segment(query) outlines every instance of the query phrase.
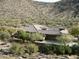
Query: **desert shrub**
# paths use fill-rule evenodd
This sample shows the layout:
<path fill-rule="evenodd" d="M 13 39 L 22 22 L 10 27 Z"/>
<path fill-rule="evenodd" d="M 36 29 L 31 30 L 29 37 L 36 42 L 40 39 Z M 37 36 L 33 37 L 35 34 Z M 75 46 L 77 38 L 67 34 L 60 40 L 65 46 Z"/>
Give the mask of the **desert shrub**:
<path fill-rule="evenodd" d="M 11 34 L 9 35 L 13 35 L 16 31 L 16 29 L 8 28 L 7 31 Z"/>
<path fill-rule="evenodd" d="M 10 49 L 10 50 L 13 54 L 20 55 L 24 54 L 25 52 L 24 48 L 20 45 L 22 44 L 14 43 L 13 43 L 11 48 Z"/>
<path fill-rule="evenodd" d="M 72 54 L 72 50 L 71 47 L 64 45 L 52 45 L 52 51 L 57 54 Z"/>
<path fill-rule="evenodd" d="M 33 41 L 43 40 L 44 38 L 43 34 L 37 33 L 32 33 L 30 39 L 31 37 L 32 42 Z"/>
<path fill-rule="evenodd" d="M 39 49 L 41 53 L 49 54 L 53 54 L 52 47 L 52 45 L 41 45 L 43 46 L 39 46 Z"/>
<path fill-rule="evenodd" d="M 0 31 L 0 39 L 3 40 L 8 40 L 10 38 L 10 34 L 9 33 L 4 31 Z"/>
<path fill-rule="evenodd" d="M 72 48 L 68 46 L 65 46 L 65 54 L 72 54 Z"/>
<path fill-rule="evenodd" d="M 32 44 L 28 44 L 25 48 L 26 48 L 25 51 L 30 54 L 38 52 L 39 50 L 37 45 L 30 43 Z"/>
<path fill-rule="evenodd" d="M 77 36 L 79 35 L 79 26 L 73 26 L 72 28 L 71 26 L 70 32 L 72 35 Z"/>
<path fill-rule="evenodd" d="M 27 41 L 25 40 L 30 40 L 30 33 L 28 32 L 22 31 L 18 31 L 14 36 L 18 38 L 22 39 L 23 42 Z"/>
<path fill-rule="evenodd" d="M 66 54 L 71 54 L 72 52 L 72 51 L 71 47 L 63 45 L 42 45 L 38 47 L 40 48 L 39 49 L 41 53 L 50 54 L 63 54 L 61 55 Z"/>
<path fill-rule="evenodd" d="M 64 46 L 60 45 L 61 46 L 56 47 L 56 54 L 65 54 L 65 50 Z"/>
<path fill-rule="evenodd" d="M 79 46 L 78 45 L 74 45 L 71 47 L 73 52 L 71 53 L 74 54 L 79 55 Z"/>
<path fill-rule="evenodd" d="M 74 37 L 71 35 L 67 34 L 63 34 L 63 35 L 57 37 L 57 40 L 61 42 L 65 42 L 63 43 L 73 41 Z"/>
<path fill-rule="evenodd" d="M 5 26 L 1 26 L 0 29 L 0 31 L 5 31 L 9 32 L 10 35 L 14 34 L 16 31 L 16 29 L 9 27 Z"/>

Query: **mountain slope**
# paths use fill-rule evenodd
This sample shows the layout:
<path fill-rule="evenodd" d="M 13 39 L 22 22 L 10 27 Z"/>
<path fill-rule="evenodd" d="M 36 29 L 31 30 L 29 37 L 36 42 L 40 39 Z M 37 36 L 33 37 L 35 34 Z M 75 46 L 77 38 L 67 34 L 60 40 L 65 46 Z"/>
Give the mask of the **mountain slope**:
<path fill-rule="evenodd" d="M 33 17 L 34 18 L 39 17 L 40 12 L 30 3 L 33 1 L 27 0 L 0 0 L 0 17 L 5 18 L 20 18 Z"/>
<path fill-rule="evenodd" d="M 47 22 L 44 24 L 49 24 L 53 22 L 53 23 L 56 22 L 58 24 L 62 24 L 62 26 L 64 22 L 66 24 L 64 25 L 71 24 L 75 21 L 76 22 L 78 22 L 79 20 L 78 21 L 79 7 L 79 0 L 62 0 L 58 2 L 54 3 L 46 3 L 38 2 L 30 0 L 0 0 L 0 18 L 6 18 L 4 19 L 10 18 L 14 18 L 12 19 L 17 18 L 22 19 L 31 18 L 37 21 L 36 22 L 38 21 L 39 24 L 40 20 L 44 22 L 42 23 Z"/>
<path fill-rule="evenodd" d="M 47 11 L 48 13 L 50 8 L 51 9 L 49 5 L 47 3 L 47 5 L 44 3 L 40 4 L 39 2 L 35 2 L 31 0 L 0 0 L 0 18 L 23 18 L 32 17 L 30 18 L 37 19 L 41 18 L 45 17 L 43 18 L 47 17 Z"/>

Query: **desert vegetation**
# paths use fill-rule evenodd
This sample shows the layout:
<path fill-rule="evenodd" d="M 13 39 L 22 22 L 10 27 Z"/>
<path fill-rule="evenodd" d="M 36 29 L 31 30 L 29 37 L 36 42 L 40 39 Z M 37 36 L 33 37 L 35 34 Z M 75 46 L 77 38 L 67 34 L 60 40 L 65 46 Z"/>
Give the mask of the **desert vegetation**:
<path fill-rule="evenodd" d="M 74 1 L 76 0 L 63 0 L 59 2 L 53 4 L 45 3 L 41 3 L 40 5 L 40 2 L 37 3 L 30 0 L 31 1 L 27 0 L 21 0 L 23 1 L 15 0 L 0 0 L 0 10 L 1 8 L 0 13 L 1 13 L 0 16 L 0 40 L 4 42 L 12 44 L 10 45 L 12 46 L 8 49 L 10 53 L 10 54 L 20 56 L 27 54 L 32 55 L 30 54 L 36 53 L 45 54 L 49 54 L 54 55 L 52 54 L 63 55 L 79 55 L 79 3 L 78 0 Z M 45 38 L 45 35 L 40 33 L 33 33 L 22 30 L 25 28 L 26 24 L 31 24 L 33 23 L 45 25 L 51 27 L 60 27 L 62 26 L 68 29 L 69 30 L 69 34 L 63 34 L 60 36 L 56 37 L 56 41 L 62 43 L 60 44 L 64 43 L 64 45 L 56 45 L 50 44 L 52 45 L 42 44 L 38 44 L 34 42 L 37 41 L 45 41 L 44 36 Z M 66 45 L 66 43 L 71 42 L 75 41 L 74 40 L 74 38 L 78 38 L 77 39 L 76 43 L 78 43 L 78 45 L 76 45 L 70 46 Z M 2 50 L 2 49 L 0 50 L 1 52 Z M 3 43 L 2 45 L 4 45 Z"/>
<path fill-rule="evenodd" d="M 78 50 L 79 52 L 78 46 L 79 48 L 79 45 L 75 45 L 71 47 L 70 46 L 66 46 L 65 43 L 70 42 L 72 42 L 74 37 L 79 34 L 77 33 L 79 32 L 75 32 L 75 31 L 79 30 L 74 28 L 74 27 L 69 28 L 70 32 L 70 34 L 62 34 L 62 35 L 57 37 L 57 41 L 61 43 L 64 43 L 64 45 L 43 45 L 45 44 L 39 45 L 34 42 L 35 41 L 43 41 L 44 39 L 43 40 L 44 36 L 44 35 L 40 33 L 32 33 L 21 30 L 17 30 L 16 32 L 16 29 L 11 29 L 13 28 L 9 29 L 11 28 L 7 29 L 6 27 L 2 27 L 0 30 L 0 40 L 4 41 L 5 42 L 10 42 L 11 41 L 11 45 L 12 45 L 10 49 L 8 50 L 10 50 L 12 54 L 17 55 L 23 55 L 27 53 L 30 54 L 40 52 L 40 53 L 49 54 L 55 54 L 59 55 L 59 54 L 63 55 L 66 54 L 70 55 L 74 54 L 79 55 Z M 16 41 L 12 42 L 11 40 L 15 40 L 13 39 L 16 38 L 20 41 L 18 42 Z M 12 33 L 15 33 L 13 36 Z"/>
<path fill-rule="evenodd" d="M 42 21 L 35 21 L 34 19 L 34 21 L 31 19 L 26 20 L 28 19 L 24 20 L 18 19 L 3 19 L 5 20 L 1 19 L 0 20 L 0 40 L 4 41 L 5 42 L 9 42 L 11 41 L 11 42 L 12 48 L 11 46 L 10 51 L 15 55 L 22 55 L 27 53 L 30 54 L 40 52 L 40 53 L 49 54 L 59 54 L 63 55 L 66 54 L 70 55 L 74 54 L 78 55 L 79 54 L 78 51 L 79 51 L 78 46 L 68 47 L 70 46 L 63 45 L 65 46 L 59 45 L 61 46 L 51 45 L 44 45 L 40 46 L 34 42 L 37 41 L 43 41 L 44 35 L 40 33 L 32 33 L 24 31 L 21 29 L 18 28 L 24 27 L 26 24 L 30 23 L 34 23 L 32 22 L 36 23 L 43 24 L 51 27 L 55 25 L 59 25 L 59 24 L 64 26 L 68 29 L 70 33 L 68 34 L 64 34 L 66 35 L 62 34 L 62 35 L 57 37 L 57 41 L 61 43 L 63 43 L 72 42 L 74 38 L 74 37 L 78 37 L 79 33 L 78 21 L 77 23 L 72 21 L 72 24 L 70 24 L 71 22 L 69 24 L 69 20 L 68 23 L 64 21 L 62 22 L 58 21 L 60 20 L 56 21 L 55 19 L 55 22 L 51 20 L 47 21 L 49 20 L 46 21 L 45 19 L 45 23 L 42 19 Z M 14 40 L 14 38 L 16 38 L 20 41 L 19 42 L 15 41 L 16 42 L 12 42 L 11 40 Z M 68 24 L 65 24 L 66 23 Z"/>

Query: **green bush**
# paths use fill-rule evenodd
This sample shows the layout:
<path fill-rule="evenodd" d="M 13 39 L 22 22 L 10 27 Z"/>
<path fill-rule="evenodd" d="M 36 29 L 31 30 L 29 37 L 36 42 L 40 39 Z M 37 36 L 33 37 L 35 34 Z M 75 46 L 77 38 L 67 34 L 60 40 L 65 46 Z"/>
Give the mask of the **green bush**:
<path fill-rule="evenodd" d="M 79 26 L 73 26 L 72 28 L 71 26 L 70 32 L 72 35 L 77 36 L 79 35 Z"/>
<path fill-rule="evenodd" d="M 30 54 L 35 53 L 39 51 L 38 46 L 34 44 L 29 44 L 25 47 L 26 49 L 25 48 L 26 52 Z"/>
<path fill-rule="evenodd" d="M 79 46 L 78 45 L 74 45 L 71 47 L 73 52 L 71 53 L 74 54 L 79 55 Z"/>
<path fill-rule="evenodd" d="M 10 34 L 9 33 L 4 31 L 0 31 L 0 39 L 5 41 L 6 39 L 6 41 L 10 38 Z"/>
<path fill-rule="evenodd" d="M 52 50 L 54 53 L 59 54 L 71 54 L 72 52 L 72 51 L 71 47 L 63 45 L 58 45 L 60 46 L 55 45 L 53 46 L 51 47 L 53 47 Z"/>
<path fill-rule="evenodd" d="M 39 49 L 41 53 L 49 54 L 53 54 L 52 47 L 52 45 L 41 45 L 43 46 L 39 46 Z"/>
<path fill-rule="evenodd" d="M 44 40 L 44 35 L 39 33 L 32 33 L 30 38 L 31 38 L 32 41 Z"/>
<path fill-rule="evenodd" d="M 65 46 L 65 54 L 72 54 L 72 48 L 68 46 Z"/>
<path fill-rule="evenodd" d="M 10 50 L 13 54 L 20 55 L 24 54 L 25 52 L 24 46 L 23 48 L 21 45 L 22 44 L 14 43 L 13 43 L 11 48 L 10 49 Z"/>
<path fill-rule="evenodd" d="M 57 54 L 65 54 L 65 46 L 59 45 L 52 45 L 52 51 Z"/>
<path fill-rule="evenodd" d="M 43 45 L 39 47 L 41 53 L 50 54 L 63 54 L 61 55 L 66 54 L 72 54 L 72 50 L 71 47 L 67 46 L 63 45 L 65 46 L 61 45 L 57 46 L 59 45 Z"/>
<path fill-rule="evenodd" d="M 63 34 L 63 35 L 57 37 L 57 40 L 61 42 L 65 42 L 63 43 L 73 41 L 74 37 L 71 35 L 67 34 Z"/>
<path fill-rule="evenodd" d="M 56 53 L 59 54 L 71 54 L 72 52 L 72 51 L 71 47 L 67 46 L 63 45 L 65 46 L 60 46 L 62 45 L 58 46 L 54 49 L 56 49 Z"/>
<path fill-rule="evenodd" d="M 27 41 L 25 40 L 30 40 L 30 33 L 28 32 L 22 31 L 18 31 L 16 35 L 16 37 L 22 39 L 23 42 Z"/>

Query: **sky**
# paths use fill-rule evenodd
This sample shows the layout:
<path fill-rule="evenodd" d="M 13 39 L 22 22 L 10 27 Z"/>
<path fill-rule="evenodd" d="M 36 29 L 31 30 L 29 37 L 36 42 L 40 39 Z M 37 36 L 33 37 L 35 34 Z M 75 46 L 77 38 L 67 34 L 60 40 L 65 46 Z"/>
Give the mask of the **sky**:
<path fill-rule="evenodd" d="M 45 2 L 56 2 L 61 0 L 35 0 L 33 1 Z"/>

